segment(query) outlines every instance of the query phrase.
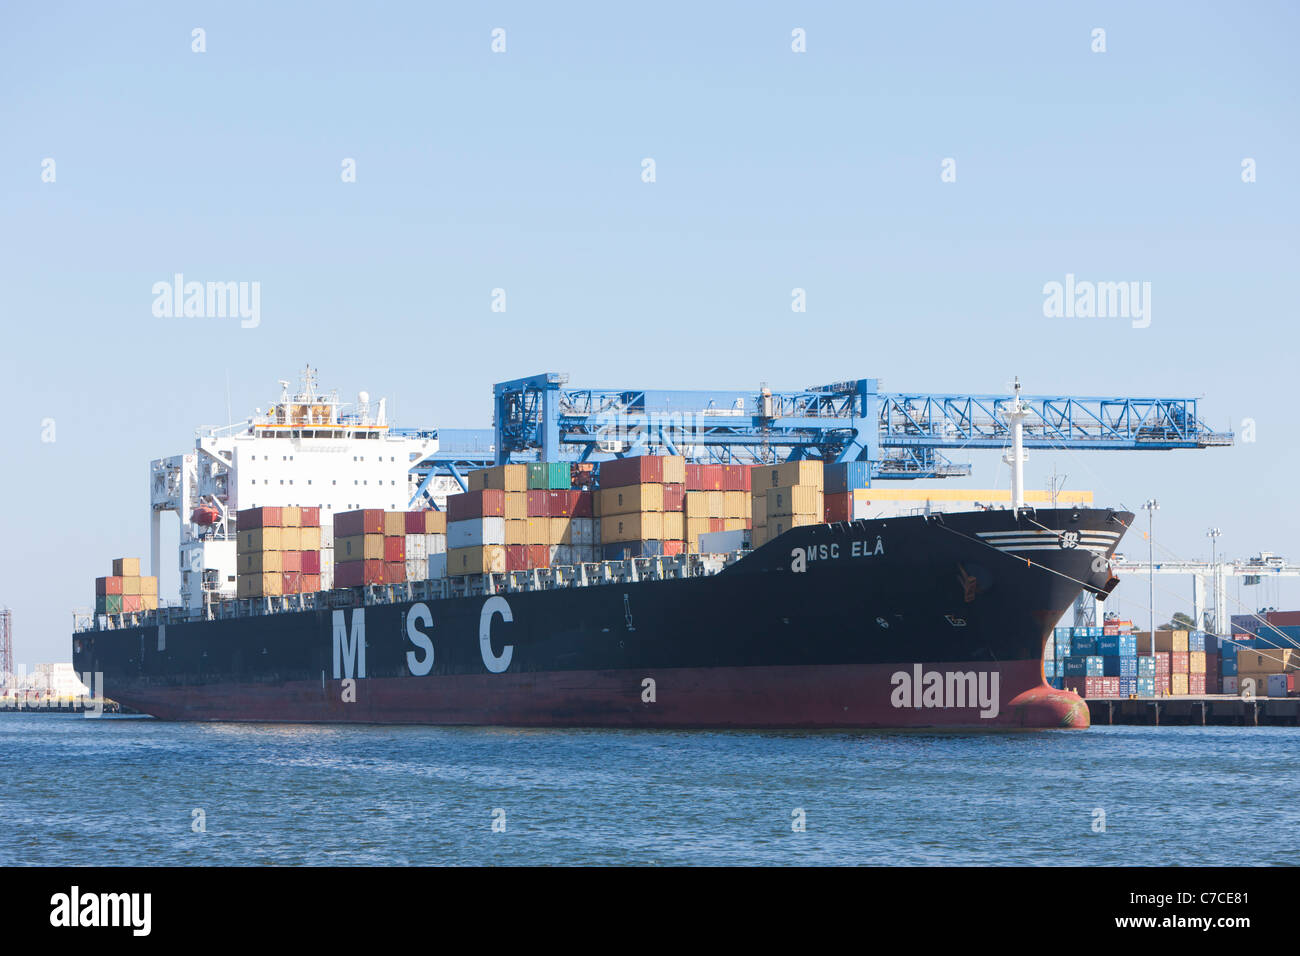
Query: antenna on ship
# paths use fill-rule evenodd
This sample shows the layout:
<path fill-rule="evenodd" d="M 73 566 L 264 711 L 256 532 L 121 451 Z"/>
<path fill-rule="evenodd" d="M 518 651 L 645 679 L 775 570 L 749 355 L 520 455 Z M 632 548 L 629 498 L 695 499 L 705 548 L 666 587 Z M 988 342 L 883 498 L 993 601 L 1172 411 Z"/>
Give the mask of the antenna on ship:
<path fill-rule="evenodd" d="M 1014 382 L 1014 397 L 1007 415 L 1011 429 L 1012 445 L 1010 453 L 1002 459 L 1011 466 L 1011 497 L 1012 509 L 1017 512 L 1024 507 L 1024 478 L 1023 465 L 1027 457 L 1024 452 L 1023 441 L 1023 424 L 1029 413 L 1021 399 L 1021 385 L 1017 376 Z"/>

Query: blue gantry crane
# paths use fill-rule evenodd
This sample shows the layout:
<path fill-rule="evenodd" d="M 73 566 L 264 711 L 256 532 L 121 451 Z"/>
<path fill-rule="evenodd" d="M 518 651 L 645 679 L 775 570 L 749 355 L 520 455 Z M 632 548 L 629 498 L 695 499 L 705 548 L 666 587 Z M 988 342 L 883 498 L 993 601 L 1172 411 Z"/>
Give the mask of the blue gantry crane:
<path fill-rule="evenodd" d="M 571 387 L 563 374 L 548 373 L 496 384 L 493 389 L 496 461 L 545 460 L 594 460 L 653 452 L 682 454 L 692 461 L 748 464 L 809 458 L 869 462 L 872 479 L 911 479 L 967 475 L 971 466 L 949 462 L 943 451 L 1005 448 L 1010 442 L 1009 410 L 1015 400 L 1012 395 L 966 395 L 881 392 L 876 378 L 846 381 L 794 391 L 706 391 Z M 1195 398 L 1025 396 L 1024 447 L 1131 450 L 1161 450 L 1232 445 L 1233 433 L 1213 431 L 1200 419 Z"/>

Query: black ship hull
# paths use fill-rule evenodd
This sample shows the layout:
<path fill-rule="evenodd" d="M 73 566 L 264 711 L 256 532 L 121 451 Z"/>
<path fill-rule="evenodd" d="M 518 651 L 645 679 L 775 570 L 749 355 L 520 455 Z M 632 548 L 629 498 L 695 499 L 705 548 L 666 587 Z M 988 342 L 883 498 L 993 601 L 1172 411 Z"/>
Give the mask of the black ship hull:
<path fill-rule="evenodd" d="M 982 512 L 850 522 L 795 528 L 714 575 L 634 580 L 394 603 L 365 603 L 360 592 L 332 592 L 356 606 L 94 630 L 74 635 L 75 667 L 99 675 L 105 697 L 162 719 L 624 727 L 1083 727 L 1089 712 L 1076 695 L 1047 687 L 1042 674 L 1043 643 L 1083 587 L 1103 593 L 1115 586 L 1106 562 L 1133 516 L 1096 508 Z"/>

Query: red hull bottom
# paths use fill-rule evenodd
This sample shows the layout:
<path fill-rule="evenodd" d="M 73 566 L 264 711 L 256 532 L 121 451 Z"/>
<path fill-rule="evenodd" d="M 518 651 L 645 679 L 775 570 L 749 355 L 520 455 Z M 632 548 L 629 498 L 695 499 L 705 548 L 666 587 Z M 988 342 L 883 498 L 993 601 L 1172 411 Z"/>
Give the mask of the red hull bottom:
<path fill-rule="evenodd" d="M 342 681 L 184 685 L 140 684 L 115 689 L 119 703 L 165 720 L 644 728 L 1086 728 L 1089 724 L 1089 710 L 1078 695 L 1046 686 L 1038 660 L 990 664 L 986 662 L 770 667 L 732 667 L 622 671 L 580 671 L 357 679 L 350 690 Z M 972 697 L 971 706 L 933 686 L 932 674 L 981 671 L 986 676 L 983 706 Z"/>

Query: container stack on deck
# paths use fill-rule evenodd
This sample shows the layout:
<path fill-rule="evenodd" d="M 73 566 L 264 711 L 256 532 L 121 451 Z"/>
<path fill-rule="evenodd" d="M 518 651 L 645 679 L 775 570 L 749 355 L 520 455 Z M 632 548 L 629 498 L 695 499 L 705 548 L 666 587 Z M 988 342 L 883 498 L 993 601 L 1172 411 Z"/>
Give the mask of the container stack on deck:
<path fill-rule="evenodd" d="M 829 463 L 823 468 L 824 478 L 825 506 L 824 518 L 825 522 L 849 521 L 867 517 L 870 504 L 870 481 L 869 464 L 865 462 Z"/>
<path fill-rule="evenodd" d="M 432 510 L 407 511 L 404 516 L 405 536 L 406 580 L 415 581 L 446 577 L 446 513 Z"/>
<path fill-rule="evenodd" d="M 822 461 L 797 461 L 769 466 L 755 466 L 751 472 L 752 494 L 765 500 L 766 524 L 760 536 L 756 529 L 753 546 L 757 547 L 794 527 L 824 523 L 826 511 L 823 466 Z"/>
<path fill-rule="evenodd" d="M 602 462 L 599 469 L 596 508 L 600 523 L 601 559 L 611 560 L 681 554 L 685 548 L 684 537 L 688 532 L 685 510 L 689 505 L 690 498 L 684 457 L 646 455 Z M 673 510 L 665 512 L 665 505 L 673 505 Z M 670 486 L 684 486 L 680 490 Z"/>
<path fill-rule="evenodd" d="M 321 590 L 321 537 L 318 508 L 282 506 L 245 509 L 236 513 L 237 593 L 241 599 L 315 592 Z"/>
<path fill-rule="evenodd" d="M 158 582 L 156 577 L 140 575 L 139 558 L 119 558 L 112 561 L 112 575 L 95 578 L 95 608 L 97 614 L 135 613 L 147 610 L 156 610 L 158 606 Z"/>
<path fill-rule="evenodd" d="M 388 571 L 385 565 L 386 555 L 398 551 L 397 547 L 388 544 L 386 513 L 380 509 L 361 509 L 335 514 L 333 522 L 334 552 L 334 585 L 338 588 L 385 584 Z M 403 558 L 403 578 L 405 566 Z M 404 532 L 404 519 L 401 527 Z"/>

